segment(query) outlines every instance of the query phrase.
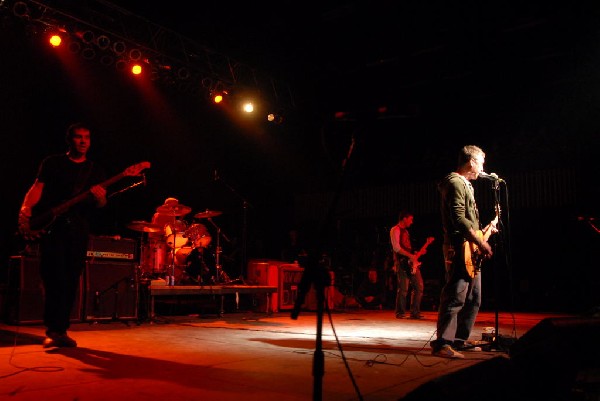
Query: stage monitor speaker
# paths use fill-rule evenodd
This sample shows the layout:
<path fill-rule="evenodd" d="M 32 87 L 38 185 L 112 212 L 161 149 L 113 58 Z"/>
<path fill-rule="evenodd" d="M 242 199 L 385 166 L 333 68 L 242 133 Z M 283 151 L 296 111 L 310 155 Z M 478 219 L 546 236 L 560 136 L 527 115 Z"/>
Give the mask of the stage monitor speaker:
<path fill-rule="evenodd" d="M 403 397 L 398 400 L 405 401 L 429 401 L 433 400 L 456 401 L 473 401 L 486 400 L 490 401 L 523 400 L 515 397 L 519 394 L 520 389 L 515 384 L 516 377 L 512 370 L 510 362 L 506 357 L 498 356 L 446 375 L 439 377 L 421 385 Z"/>
<path fill-rule="evenodd" d="M 545 390 L 548 395 L 570 397 L 572 389 L 577 385 L 577 376 L 585 376 L 584 372 L 591 369 L 597 369 L 600 358 L 600 348 L 596 347 L 597 340 L 600 336 L 600 319 L 596 317 L 561 317 L 544 319 L 518 339 L 509 349 L 509 354 L 514 366 L 526 376 L 535 371 L 535 376 L 530 379 L 539 381 L 532 385 Z"/>
<path fill-rule="evenodd" d="M 85 319 L 89 321 L 108 320 L 136 320 L 138 316 L 138 296 L 139 290 L 135 263 L 103 261 L 88 261 L 85 276 L 86 287 L 85 308 Z"/>
<path fill-rule="evenodd" d="M 7 285 L 7 298 L 5 314 L 7 322 L 11 324 L 39 324 L 43 323 L 44 292 L 39 270 L 39 258 L 26 256 L 11 256 L 8 268 Z M 79 291 L 78 290 L 71 314 L 71 322 L 80 322 L 82 319 L 82 287 L 80 279 Z"/>

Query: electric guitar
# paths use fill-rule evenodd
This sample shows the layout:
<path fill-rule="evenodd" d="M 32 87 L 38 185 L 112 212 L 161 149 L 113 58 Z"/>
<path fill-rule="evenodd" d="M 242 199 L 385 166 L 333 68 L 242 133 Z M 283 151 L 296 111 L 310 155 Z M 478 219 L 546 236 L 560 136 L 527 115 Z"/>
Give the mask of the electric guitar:
<path fill-rule="evenodd" d="M 470 277 L 474 278 L 477 273 L 480 269 L 484 258 L 479 248 L 474 242 L 466 241 L 463 245 L 463 252 L 465 259 L 466 270 Z M 479 240 L 483 242 L 487 242 L 494 231 L 493 229 L 497 224 L 499 220 L 499 216 L 500 212 L 498 208 L 494 219 L 482 230 L 477 230 L 476 235 Z"/>
<path fill-rule="evenodd" d="M 408 263 L 410 268 L 410 272 L 406 272 L 412 275 L 416 273 L 416 272 L 420 267 L 422 263 L 418 259 L 423 256 L 426 252 L 427 251 L 427 247 L 433 242 L 435 238 L 433 237 L 428 237 L 425 243 L 421 248 L 415 255 L 414 257 L 409 259 Z"/>
<path fill-rule="evenodd" d="M 70 208 L 86 199 L 91 193 L 89 189 L 64 202 L 41 213 L 36 213 L 32 214 L 29 223 L 30 228 L 28 232 L 23 234 L 28 238 L 38 238 L 48 230 L 57 217 L 67 212 Z M 142 162 L 129 167 L 122 172 L 99 184 L 97 184 L 105 188 L 127 176 L 137 176 L 145 169 L 150 167 L 150 162 Z"/>

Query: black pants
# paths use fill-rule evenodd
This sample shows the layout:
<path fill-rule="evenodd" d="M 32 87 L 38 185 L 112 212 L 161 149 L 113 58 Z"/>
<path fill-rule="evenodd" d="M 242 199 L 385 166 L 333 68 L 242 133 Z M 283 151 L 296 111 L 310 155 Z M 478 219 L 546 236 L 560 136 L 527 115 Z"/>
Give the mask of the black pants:
<path fill-rule="evenodd" d="M 70 316 L 77 293 L 81 275 L 85 267 L 89 232 L 87 225 L 84 221 L 77 221 L 62 219 L 53 225 L 51 229 L 40 241 L 40 273 L 44 289 L 44 305 L 43 320 L 47 332 L 65 333 L 70 328 Z"/>

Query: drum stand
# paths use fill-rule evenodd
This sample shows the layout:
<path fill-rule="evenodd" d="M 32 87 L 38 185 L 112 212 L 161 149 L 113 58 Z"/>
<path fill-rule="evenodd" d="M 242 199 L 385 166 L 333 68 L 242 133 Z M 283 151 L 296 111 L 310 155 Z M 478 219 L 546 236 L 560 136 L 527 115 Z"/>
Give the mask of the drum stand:
<path fill-rule="evenodd" d="M 220 284 L 228 284 L 232 282 L 232 281 L 225 271 L 222 268 L 220 261 L 220 255 L 222 251 L 220 244 L 220 238 L 222 234 L 225 240 L 230 241 L 225 234 L 221 232 L 221 230 L 219 226 L 215 224 L 211 218 L 206 219 L 215 227 L 217 231 L 216 242 L 216 254 L 215 258 L 216 262 L 216 272 L 217 274 L 215 279 L 215 283 Z"/>

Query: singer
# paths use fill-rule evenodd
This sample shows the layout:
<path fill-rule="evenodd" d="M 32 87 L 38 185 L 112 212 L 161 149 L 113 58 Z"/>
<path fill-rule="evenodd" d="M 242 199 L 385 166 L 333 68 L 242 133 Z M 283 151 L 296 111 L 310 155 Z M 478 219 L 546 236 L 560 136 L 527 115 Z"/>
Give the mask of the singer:
<path fill-rule="evenodd" d="M 465 358 L 461 351 L 482 351 L 468 341 L 477 316 L 481 302 L 481 271 L 472 276 L 468 272 L 464 248 L 475 243 L 483 257 L 492 257 L 492 250 L 485 238 L 478 235 L 480 225 L 473 187 L 469 181 L 478 178 L 482 173 L 486 155 L 480 147 L 468 145 L 462 148 L 459 154 L 457 170 L 444 177 L 438 185 L 441 196 L 441 214 L 444 236 L 443 251 L 446 273 L 446 282 L 441 292 L 437 323 L 436 339 L 431 341 L 432 355 L 447 358 Z M 491 229 L 495 230 L 495 224 Z"/>

